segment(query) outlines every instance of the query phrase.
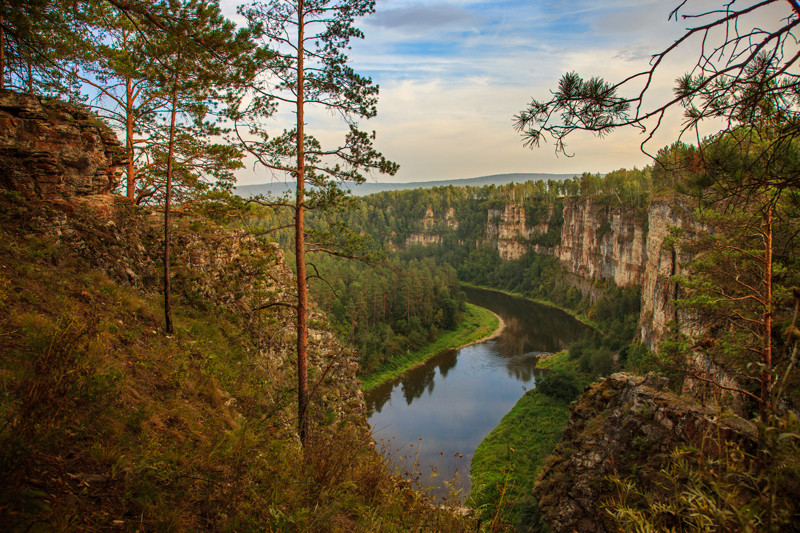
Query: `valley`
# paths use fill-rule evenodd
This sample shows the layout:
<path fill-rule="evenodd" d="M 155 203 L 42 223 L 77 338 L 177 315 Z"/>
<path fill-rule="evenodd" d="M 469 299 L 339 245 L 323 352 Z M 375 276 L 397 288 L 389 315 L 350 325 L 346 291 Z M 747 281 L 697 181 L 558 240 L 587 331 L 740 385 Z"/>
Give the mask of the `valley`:
<path fill-rule="evenodd" d="M 800 532 L 800 2 L 788 1 L 705 3 L 425 2 L 357 0 L 40 0 L 0 3 L 0 528 L 10 532 L 549 533 Z"/>

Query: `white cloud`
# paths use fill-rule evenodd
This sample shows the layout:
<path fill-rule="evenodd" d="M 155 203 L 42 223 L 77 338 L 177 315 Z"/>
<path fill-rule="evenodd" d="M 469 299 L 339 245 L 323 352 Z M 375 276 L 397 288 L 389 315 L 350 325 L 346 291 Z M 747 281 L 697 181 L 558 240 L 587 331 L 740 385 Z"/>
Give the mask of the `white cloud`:
<path fill-rule="evenodd" d="M 567 143 L 575 158 L 555 157 L 552 143 L 533 151 L 523 148 L 519 135 L 512 128 L 512 118 L 533 98 L 546 100 L 563 72 L 576 71 L 585 77 L 600 76 L 614 83 L 648 67 L 651 55 L 670 45 L 694 19 L 667 22 L 668 12 L 679 3 L 650 0 L 610 0 L 603 2 L 577 3 L 558 0 L 502 0 L 487 2 L 480 0 L 380 0 L 375 14 L 357 23 L 365 32 L 367 39 L 353 43 L 352 66 L 381 85 L 378 117 L 361 125 L 363 129 L 378 131 L 377 146 L 385 155 L 401 164 L 399 176 L 385 180 L 409 181 L 468 177 L 507 172 L 604 172 L 622 167 L 641 166 L 650 161 L 638 148 L 644 137 L 635 129 L 620 131 L 600 140 L 589 134 L 575 134 Z M 694 65 L 699 47 L 695 41 L 660 65 L 649 102 L 669 100 L 674 80 Z M 648 145 L 653 153 L 676 138 L 680 130 L 681 114 L 678 108 L 662 124 L 661 130 Z M 344 128 L 330 117 L 316 117 L 311 124 L 322 138 L 334 140 Z M 782 3 L 773 10 L 765 10 L 756 22 L 773 28 L 790 9 Z M 720 0 L 696 0 L 686 5 L 695 12 L 722 4 Z M 258 177 L 243 177 L 248 183 L 258 182 Z"/>

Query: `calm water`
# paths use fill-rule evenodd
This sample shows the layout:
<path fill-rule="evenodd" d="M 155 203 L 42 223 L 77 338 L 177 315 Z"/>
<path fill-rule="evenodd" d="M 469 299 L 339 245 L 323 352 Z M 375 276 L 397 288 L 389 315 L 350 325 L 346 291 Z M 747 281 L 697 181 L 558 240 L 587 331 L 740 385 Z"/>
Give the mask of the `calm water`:
<path fill-rule="evenodd" d="M 443 497 L 448 491 L 441 488 L 442 480 L 454 479 L 464 497 L 470 489 L 469 472 L 473 452 L 482 439 L 493 429 L 527 389 L 535 386 L 535 355 L 565 349 L 569 343 L 581 337 L 587 327 L 563 312 L 500 293 L 478 289 L 464 289 L 470 302 L 492 310 L 505 321 L 506 327 L 500 337 L 483 343 L 444 352 L 395 380 L 371 391 L 366 397 L 373 434 L 388 456 L 402 472 L 419 477 L 420 485 L 424 487 L 440 486 L 429 491 L 436 497 Z M 438 475 L 429 477 L 434 470 Z"/>

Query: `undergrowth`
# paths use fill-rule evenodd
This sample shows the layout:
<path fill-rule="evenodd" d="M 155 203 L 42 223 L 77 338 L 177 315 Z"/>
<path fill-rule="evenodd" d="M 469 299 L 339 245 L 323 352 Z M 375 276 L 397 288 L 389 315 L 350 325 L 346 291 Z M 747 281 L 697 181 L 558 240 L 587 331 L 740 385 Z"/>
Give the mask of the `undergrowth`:
<path fill-rule="evenodd" d="M 160 295 L 120 285 L 54 240 L 8 226 L 6 215 L 0 238 L 0 387 L 0 529 L 8 531 L 140 530 L 167 531 L 463 531 L 472 528 L 468 520 L 434 506 L 388 472 L 374 445 L 363 415 L 338 416 L 321 398 L 327 394 L 325 384 L 318 390 L 312 440 L 303 450 L 294 432 L 292 355 L 281 357 L 283 323 L 274 320 L 258 323 L 269 334 L 256 339 L 250 318 L 179 293 L 175 295 L 175 335 L 162 334 Z"/>

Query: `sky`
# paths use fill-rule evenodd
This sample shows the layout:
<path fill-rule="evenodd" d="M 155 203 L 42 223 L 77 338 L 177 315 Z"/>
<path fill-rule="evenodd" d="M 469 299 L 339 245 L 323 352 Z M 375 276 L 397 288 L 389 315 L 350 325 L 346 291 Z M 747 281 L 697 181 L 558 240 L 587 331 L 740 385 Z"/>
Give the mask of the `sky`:
<path fill-rule="evenodd" d="M 534 149 L 523 147 L 521 136 L 513 129 L 513 119 L 532 99 L 547 100 L 562 74 L 573 70 L 585 77 L 599 76 L 614 82 L 647 68 L 650 55 L 667 47 L 693 22 L 667 20 L 677 2 L 660 0 L 605 0 L 597 3 L 554 0 L 377 0 L 375 13 L 355 22 L 366 37 L 352 43 L 349 65 L 381 86 L 377 117 L 360 123 L 361 129 L 377 132 L 376 148 L 401 167 L 396 176 L 372 176 L 375 182 L 405 182 L 468 178 L 494 174 L 526 172 L 556 173 L 607 172 L 621 168 L 643 167 L 652 160 L 639 149 L 644 137 L 637 129 L 620 130 L 600 139 L 588 133 L 576 133 L 568 139 L 567 147 L 572 156 L 556 155 L 552 141 Z M 689 69 L 696 59 L 697 43 L 692 43 L 660 68 L 652 89 L 653 101 L 669 97 L 674 80 Z M 647 147 L 650 154 L 677 139 L 680 133 L 681 112 L 677 110 L 666 118 Z M 334 140 L 347 128 L 333 116 L 312 114 L 307 128 L 323 140 Z M 239 173 L 239 184 L 263 183 L 270 180 L 251 168 Z M 788 2 L 767 15 L 776 21 L 789 14 Z M 695 0 L 688 3 L 695 11 L 705 6 L 719 6 L 721 1 Z M 235 0 L 222 0 L 223 11 L 235 20 Z"/>

